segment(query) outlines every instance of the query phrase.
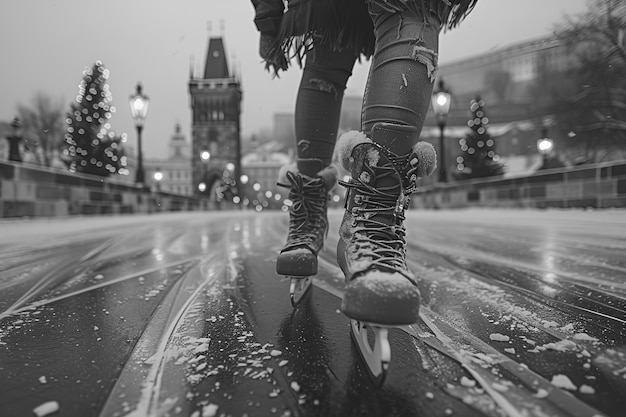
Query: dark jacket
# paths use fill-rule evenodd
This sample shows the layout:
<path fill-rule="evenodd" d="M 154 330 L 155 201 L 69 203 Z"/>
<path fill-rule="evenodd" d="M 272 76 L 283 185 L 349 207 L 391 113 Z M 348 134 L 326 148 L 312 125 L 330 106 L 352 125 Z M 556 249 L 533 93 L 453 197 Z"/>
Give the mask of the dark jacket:
<path fill-rule="evenodd" d="M 255 15 L 254 22 L 259 32 L 274 35 L 278 33 L 283 15 L 284 5 L 282 0 L 251 0 L 255 10 Z"/>

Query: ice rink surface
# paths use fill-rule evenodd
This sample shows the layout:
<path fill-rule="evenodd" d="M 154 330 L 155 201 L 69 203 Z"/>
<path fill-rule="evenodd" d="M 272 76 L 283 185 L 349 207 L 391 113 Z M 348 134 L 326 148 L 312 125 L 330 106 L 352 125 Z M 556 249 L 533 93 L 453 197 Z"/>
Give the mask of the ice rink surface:
<path fill-rule="evenodd" d="M 336 264 L 337 229 L 343 212 L 330 212 L 331 227 L 311 295 L 295 310 L 288 298 L 289 281 L 275 274 L 274 262 L 287 234 L 287 214 L 280 212 L 227 211 L 108 217 L 0 221 L 0 415 L 119 416 L 348 416 L 352 415 L 393 416 L 622 416 L 626 401 L 626 210 L 472 210 L 407 212 L 408 263 L 419 279 L 423 320 L 413 326 L 391 331 L 392 364 L 384 387 L 373 386 L 350 339 L 348 320 L 339 310 L 344 278 Z"/>

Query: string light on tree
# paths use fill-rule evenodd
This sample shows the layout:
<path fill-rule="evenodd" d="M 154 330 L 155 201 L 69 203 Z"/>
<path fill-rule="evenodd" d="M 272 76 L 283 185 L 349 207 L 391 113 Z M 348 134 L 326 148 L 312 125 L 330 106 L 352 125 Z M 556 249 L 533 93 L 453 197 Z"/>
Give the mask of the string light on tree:
<path fill-rule="evenodd" d="M 99 60 L 90 68 L 86 68 L 83 72 L 83 76 L 75 102 L 71 104 L 66 120 L 67 127 L 65 138 L 64 160 L 71 172 L 80 172 L 102 176 L 107 176 L 117 173 L 124 173 L 126 169 L 126 160 L 121 143 L 125 142 L 125 136 L 118 136 L 110 130 L 111 127 L 109 121 L 115 111 L 115 107 L 111 105 L 112 97 L 107 81 L 110 73 Z"/>
<path fill-rule="evenodd" d="M 488 133 L 487 129 L 489 121 L 484 110 L 485 103 L 479 96 L 470 102 L 470 110 L 473 117 L 466 123 L 472 130 L 465 137 L 459 140 L 461 155 L 457 157 L 457 172 L 455 176 L 459 179 L 478 178 L 504 174 L 504 169 L 503 164 L 499 163 L 500 157 L 495 150 L 495 143 Z"/>

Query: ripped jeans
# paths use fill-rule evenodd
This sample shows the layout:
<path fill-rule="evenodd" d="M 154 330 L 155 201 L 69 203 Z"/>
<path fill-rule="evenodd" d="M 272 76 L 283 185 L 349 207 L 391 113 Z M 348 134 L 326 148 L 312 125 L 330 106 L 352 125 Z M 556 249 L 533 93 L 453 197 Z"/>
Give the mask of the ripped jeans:
<path fill-rule="evenodd" d="M 384 122 L 415 126 L 421 132 L 430 101 L 437 65 L 440 25 L 438 15 L 425 5 L 421 7 L 405 7 L 403 2 L 395 1 L 399 6 L 393 5 L 394 1 L 376 0 L 368 0 L 370 15 L 374 23 L 376 38 L 376 46 L 364 95 L 361 126 L 364 133 L 369 134 L 374 124 Z"/>
<path fill-rule="evenodd" d="M 371 18 L 375 25 L 376 45 L 364 94 L 361 118 L 361 130 L 369 135 L 374 124 L 378 122 L 384 122 L 415 126 L 421 132 L 430 101 L 436 69 L 440 23 L 436 13 L 427 6 L 425 0 L 408 0 L 414 7 L 406 7 L 403 0 L 367 0 Z M 352 51 L 334 51 L 327 45 L 319 45 L 307 54 L 296 102 L 295 125 L 298 159 L 319 159 L 325 167 L 330 164 L 337 138 L 343 95 L 357 57 Z M 301 171 L 308 175 L 314 175 L 314 172 L 305 172 L 305 165 L 298 164 Z M 414 6 L 418 1 L 422 1 L 423 7 Z"/>

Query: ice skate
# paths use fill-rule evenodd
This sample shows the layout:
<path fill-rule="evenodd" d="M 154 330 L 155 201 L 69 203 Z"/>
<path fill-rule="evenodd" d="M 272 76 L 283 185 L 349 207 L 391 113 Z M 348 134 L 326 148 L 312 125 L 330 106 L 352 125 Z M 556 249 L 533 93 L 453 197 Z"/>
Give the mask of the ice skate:
<path fill-rule="evenodd" d="M 416 278 L 407 268 L 404 214 L 409 204 L 409 196 L 415 189 L 418 178 L 432 174 L 436 165 L 436 155 L 433 147 L 429 143 L 420 142 L 413 146 L 417 131 L 415 127 L 378 123 L 372 129 L 372 140 L 360 132 L 348 132 L 339 139 L 337 150 L 343 167 L 351 173 L 350 182 L 341 182 L 348 190 L 346 198 L 346 209 L 340 229 L 340 237 L 337 250 L 338 262 L 346 278 L 346 285 L 341 309 L 352 321 L 352 333 L 361 354 L 375 382 L 383 383 L 390 361 L 390 347 L 388 339 L 388 328 L 412 324 L 418 320 L 420 299 Z M 368 338 L 367 331 L 373 332 Z"/>
<path fill-rule="evenodd" d="M 311 164 L 312 171 L 318 172 L 317 176 L 311 177 L 299 173 L 295 165 L 284 167 L 281 171 L 278 185 L 290 188 L 289 197 L 292 202 L 289 212 L 290 218 L 287 242 L 278 257 L 276 265 L 277 273 L 290 278 L 290 299 L 295 308 L 311 288 L 312 281 L 311 277 L 317 273 L 317 255 L 322 248 L 328 229 L 327 211 L 328 193 L 335 186 L 337 179 L 337 169 L 332 166 L 323 168 L 321 161 L 316 159 L 309 160 L 299 160 L 300 164 Z"/>

